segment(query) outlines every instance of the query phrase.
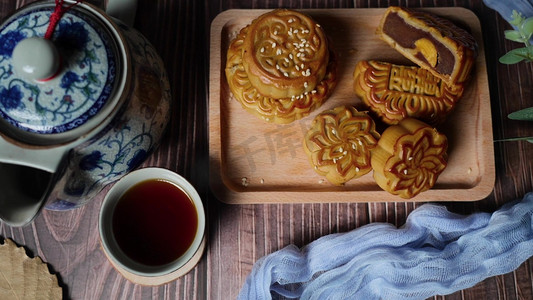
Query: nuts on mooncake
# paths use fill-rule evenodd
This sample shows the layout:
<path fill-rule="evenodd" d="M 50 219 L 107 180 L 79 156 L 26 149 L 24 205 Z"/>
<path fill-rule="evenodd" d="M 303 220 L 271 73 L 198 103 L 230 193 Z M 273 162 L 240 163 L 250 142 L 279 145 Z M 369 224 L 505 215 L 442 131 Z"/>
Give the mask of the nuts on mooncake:
<path fill-rule="evenodd" d="M 336 60 L 323 29 L 310 17 L 292 10 L 280 9 L 262 15 L 257 18 L 249 25 L 240 30 L 236 38 L 231 41 L 228 51 L 225 71 L 228 84 L 234 96 L 246 110 L 269 122 L 284 124 L 292 122 L 305 116 L 322 105 L 332 92 L 336 84 Z"/>
<path fill-rule="evenodd" d="M 382 189 L 406 199 L 411 198 L 433 187 L 438 177 L 447 166 L 447 150 L 448 144 L 446 136 L 424 122 L 411 118 L 406 118 L 398 124 L 388 127 L 382 134 L 377 146 L 372 153 L 371 162 L 374 179 Z"/>
<path fill-rule="evenodd" d="M 371 60 L 358 62 L 354 70 L 353 76 L 354 80 L 353 86 L 355 92 L 369 108 L 373 111 L 387 124 L 396 124 L 406 117 L 414 117 L 432 125 L 441 124 L 452 110 L 464 91 L 462 85 L 451 87 L 425 69 L 414 66 L 405 66 Z"/>
<path fill-rule="evenodd" d="M 359 112 L 354 107 L 348 106 L 342 106 L 325 111 L 316 116 L 312 123 L 311 127 L 304 137 L 303 146 L 314 169 L 317 173 L 327 178 L 327 180 L 336 185 L 341 185 L 354 178 L 357 178 L 370 172 L 371 168 L 370 157 L 372 148 L 376 147 L 379 135 L 375 128 L 375 124 L 371 117 L 365 112 Z"/>
<path fill-rule="evenodd" d="M 406 57 L 421 67 L 428 70 L 434 75 L 438 77 L 451 86 L 465 82 L 468 78 L 477 54 L 477 43 L 471 34 L 448 20 L 426 12 L 410 10 L 406 8 L 390 6 L 383 16 L 377 31 L 383 40 Z"/>

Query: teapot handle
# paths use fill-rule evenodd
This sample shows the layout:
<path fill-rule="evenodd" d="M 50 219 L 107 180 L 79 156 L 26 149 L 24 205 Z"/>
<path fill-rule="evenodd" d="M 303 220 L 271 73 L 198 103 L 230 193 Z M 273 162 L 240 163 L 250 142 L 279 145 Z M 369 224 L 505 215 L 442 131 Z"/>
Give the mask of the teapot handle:
<path fill-rule="evenodd" d="M 121 21 L 128 26 L 132 27 L 134 22 L 136 13 L 137 5 L 137 0 L 107 0 L 106 13 L 115 18 Z"/>

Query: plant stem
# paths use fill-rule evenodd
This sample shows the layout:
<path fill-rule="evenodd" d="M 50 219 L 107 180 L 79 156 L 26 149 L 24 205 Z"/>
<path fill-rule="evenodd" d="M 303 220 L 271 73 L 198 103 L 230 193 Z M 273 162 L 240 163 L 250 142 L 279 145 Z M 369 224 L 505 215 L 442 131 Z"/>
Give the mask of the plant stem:
<path fill-rule="evenodd" d="M 516 141 L 533 141 L 533 136 L 531 137 L 521 137 L 509 138 L 494 140 L 494 142 L 499 142 Z"/>

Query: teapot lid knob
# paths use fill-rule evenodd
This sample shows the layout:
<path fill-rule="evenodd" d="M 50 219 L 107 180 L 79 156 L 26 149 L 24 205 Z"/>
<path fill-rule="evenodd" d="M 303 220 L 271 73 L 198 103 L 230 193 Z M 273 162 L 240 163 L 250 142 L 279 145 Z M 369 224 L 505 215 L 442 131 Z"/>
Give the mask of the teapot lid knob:
<path fill-rule="evenodd" d="M 56 47 L 52 41 L 39 37 L 30 37 L 19 42 L 13 50 L 12 60 L 15 71 L 19 76 L 32 80 L 39 81 L 46 81 L 54 77 L 59 72 L 61 59 Z"/>

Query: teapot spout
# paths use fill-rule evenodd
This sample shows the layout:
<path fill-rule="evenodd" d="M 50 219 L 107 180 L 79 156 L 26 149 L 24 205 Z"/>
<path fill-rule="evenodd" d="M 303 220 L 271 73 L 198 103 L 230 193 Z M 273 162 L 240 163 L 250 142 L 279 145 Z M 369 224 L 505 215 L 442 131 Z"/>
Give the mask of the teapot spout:
<path fill-rule="evenodd" d="M 53 173 L 26 166 L 6 163 L 0 163 L 0 219 L 10 226 L 22 226 L 27 224 L 33 220 L 45 203 L 52 186 L 53 177 Z"/>

